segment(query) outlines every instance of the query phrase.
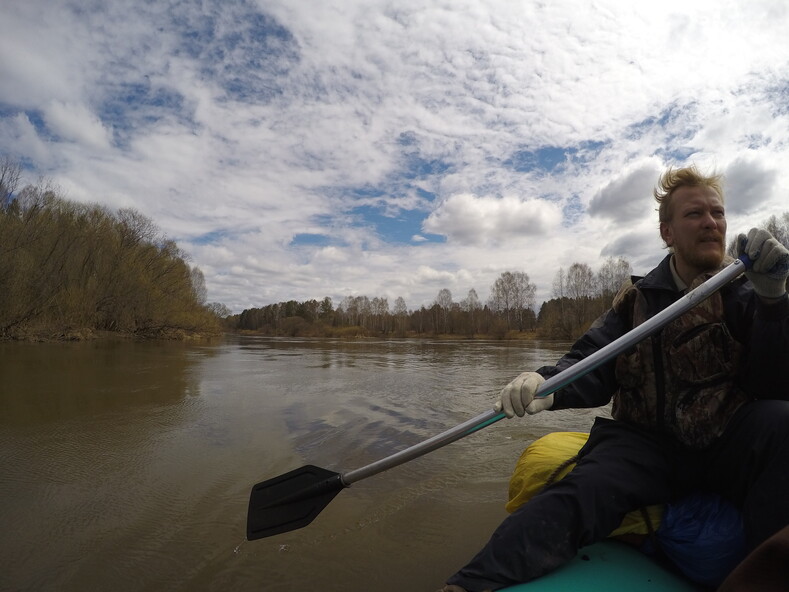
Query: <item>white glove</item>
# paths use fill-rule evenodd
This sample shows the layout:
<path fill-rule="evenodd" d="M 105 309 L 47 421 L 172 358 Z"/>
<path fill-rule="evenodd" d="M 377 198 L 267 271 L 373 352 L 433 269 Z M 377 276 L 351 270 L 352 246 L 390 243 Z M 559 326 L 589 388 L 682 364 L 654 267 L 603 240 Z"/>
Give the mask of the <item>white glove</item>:
<path fill-rule="evenodd" d="M 759 295 L 766 298 L 778 298 L 786 294 L 786 279 L 789 274 L 789 251 L 766 230 L 752 228 L 746 238 L 744 234 L 740 234 L 737 241 L 738 255 L 746 254 L 754 264 L 750 271 L 746 271 L 746 275 L 753 285 L 755 292 Z"/>
<path fill-rule="evenodd" d="M 552 407 L 554 400 L 554 394 L 539 398 L 535 398 L 535 393 L 545 379 L 539 374 L 535 372 L 526 372 L 521 374 L 511 382 L 501 391 L 499 400 L 494 407 L 496 411 L 504 411 L 507 417 L 511 418 L 515 415 L 521 417 L 526 413 L 532 415 Z"/>

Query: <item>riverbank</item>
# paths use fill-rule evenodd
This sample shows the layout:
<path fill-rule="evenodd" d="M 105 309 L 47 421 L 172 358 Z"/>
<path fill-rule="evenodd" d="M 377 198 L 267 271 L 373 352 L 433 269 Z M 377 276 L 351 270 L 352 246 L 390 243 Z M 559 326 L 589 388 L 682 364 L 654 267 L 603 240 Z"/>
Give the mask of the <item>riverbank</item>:
<path fill-rule="evenodd" d="M 536 341 L 541 339 L 537 331 L 518 331 L 512 330 L 497 334 L 477 333 L 473 334 L 398 332 L 383 333 L 369 330 L 359 327 L 347 327 L 326 331 L 322 331 L 317 334 L 296 332 L 292 334 L 273 334 L 262 331 L 246 330 L 217 332 L 205 331 L 190 331 L 183 329 L 167 328 L 154 331 L 130 332 L 99 330 L 88 328 L 67 328 L 61 329 L 39 327 L 22 330 L 0 337 L 0 342 L 52 343 L 61 342 L 76 342 L 102 340 L 133 340 L 144 341 L 151 340 L 193 342 L 213 342 L 220 339 L 225 335 L 283 338 L 335 339 L 352 340 L 375 339 L 391 339 L 395 340 L 416 339 L 426 339 L 444 341 Z"/>
<path fill-rule="evenodd" d="M 11 343 L 15 342 L 34 343 L 81 342 L 101 340 L 112 341 L 144 341 L 153 340 L 191 342 L 212 342 L 222 338 L 223 332 L 188 331 L 183 329 L 166 329 L 134 333 L 130 332 L 99 330 L 88 328 L 71 328 L 58 330 L 50 328 L 37 328 L 19 331 L 0 337 L 0 342 Z"/>
<path fill-rule="evenodd" d="M 230 331 L 226 334 L 244 336 L 275 337 L 290 337 L 341 339 L 424 339 L 454 341 L 534 341 L 542 339 L 536 331 L 518 331 L 512 330 L 496 334 L 480 333 L 468 334 L 446 333 L 420 333 L 412 331 L 404 332 L 391 332 L 387 333 L 372 331 L 359 327 L 345 327 L 332 330 L 323 330 L 318 332 L 272 333 L 263 331 L 247 330 Z"/>

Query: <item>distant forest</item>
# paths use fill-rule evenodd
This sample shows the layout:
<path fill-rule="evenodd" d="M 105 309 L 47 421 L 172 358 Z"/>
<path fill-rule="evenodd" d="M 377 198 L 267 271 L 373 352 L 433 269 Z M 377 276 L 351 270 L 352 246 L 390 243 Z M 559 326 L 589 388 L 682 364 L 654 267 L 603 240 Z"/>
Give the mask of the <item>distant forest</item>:
<path fill-rule="evenodd" d="M 403 298 L 398 296 L 391 308 L 387 298 L 346 297 L 335 307 L 331 299 L 283 302 L 245 310 L 240 314 L 226 317 L 227 327 L 238 331 L 284 336 L 360 337 L 383 336 L 402 337 L 441 336 L 468 338 L 514 339 L 519 338 L 571 339 L 580 334 L 601 314 L 608 308 L 615 293 L 624 280 L 630 277 L 631 267 L 627 260 L 610 258 L 596 274 L 587 264 L 575 263 L 566 270 L 560 269 L 554 281 L 554 298 L 542 304 L 538 314 L 534 312 L 536 287 L 525 272 L 505 272 L 491 285 L 489 298 L 483 302 L 473 288 L 461 302 L 454 302 L 450 290 L 441 289 L 432 305 L 409 310 Z"/>
<path fill-rule="evenodd" d="M 42 181 L 18 190 L 21 166 L 7 158 L 0 158 L 0 340 L 21 339 L 86 339 L 102 331 L 139 337 L 181 338 L 222 333 L 222 325 L 215 306 L 205 304 L 206 291 L 202 271 L 188 264 L 188 258 L 174 242 L 163 237 L 152 221 L 134 210 L 124 209 L 114 212 L 98 205 L 77 204 L 59 197 L 57 189 Z"/>

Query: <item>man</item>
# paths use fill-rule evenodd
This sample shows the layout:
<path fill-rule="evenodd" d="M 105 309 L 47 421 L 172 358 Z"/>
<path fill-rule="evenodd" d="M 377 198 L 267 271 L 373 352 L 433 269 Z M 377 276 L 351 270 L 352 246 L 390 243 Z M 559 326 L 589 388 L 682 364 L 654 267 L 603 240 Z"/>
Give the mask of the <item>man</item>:
<path fill-rule="evenodd" d="M 608 537 L 628 511 L 676 499 L 694 490 L 714 491 L 741 509 L 749 550 L 789 524 L 789 300 L 785 289 L 789 266 L 789 252 L 766 231 L 754 229 L 738 238 L 738 249 L 753 261 L 752 269 L 642 343 L 554 394 L 536 400 L 534 394 L 543 381 L 618 338 L 677 299 L 725 266 L 726 222 L 720 176 L 703 176 L 694 166 L 666 171 L 654 193 L 659 205 L 660 235 L 672 252 L 646 276 L 620 291 L 611 307 L 556 365 L 521 374 L 502 390 L 497 407 L 511 417 L 553 409 L 602 406 L 613 398 L 612 419 L 597 418 L 575 468 L 568 476 L 546 488 L 504 520 L 485 547 L 469 563 L 449 579 L 444 592 L 495 590 L 539 577 L 573 558 L 579 548 Z"/>

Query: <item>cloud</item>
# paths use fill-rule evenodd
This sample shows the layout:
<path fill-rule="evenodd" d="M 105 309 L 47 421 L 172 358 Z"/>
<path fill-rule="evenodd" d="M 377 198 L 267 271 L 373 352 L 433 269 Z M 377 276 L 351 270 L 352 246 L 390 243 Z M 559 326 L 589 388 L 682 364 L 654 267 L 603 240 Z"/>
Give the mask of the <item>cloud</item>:
<path fill-rule="evenodd" d="M 491 243 L 504 244 L 513 236 L 532 236 L 547 234 L 561 223 L 561 210 L 553 203 L 536 199 L 526 201 L 513 197 L 498 198 L 487 196 L 476 196 L 468 194 L 459 194 L 451 196 L 436 208 L 426 219 L 423 226 L 426 232 L 446 235 L 450 241 L 478 245 Z"/>
<path fill-rule="evenodd" d="M 767 166 L 754 158 L 749 158 L 744 156 L 729 164 L 724 172 L 725 180 L 725 203 L 727 210 L 730 214 L 740 214 L 751 211 L 768 202 L 775 196 L 776 186 L 779 176 L 778 170 Z"/>
<path fill-rule="evenodd" d="M 630 168 L 596 192 L 589 205 L 588 211 L 591 216 L 599 216 L 608 218 L 618 222 L 630 222 L 641 217 L 648 208 L 649 200 L 656 185 L 663 168 L 657 159 L 649 159 Z"/>
<path fill-rule="evenodd" d="M 63 141 L 77 142 L 96 149 L 107 149 L 110 145 L 109 139 L 110 134 L 100 119 L 83 104 L 65 103 L 58 101 L 52 101 L 44 108 L 44 119 L 49 130 L 57 137 Z"/>
<path fill-rule="evenodd" d="M 656 222 L 652 227 L 647 226 L 618 235 L 614 240 L 604 244 L 600 252 L 601 257 L 622 257 L 630 261 L 635 274 L 645 274 L 649 269 L 657 264 L 667 253 L 659 236 Z"/>
<path fill-rule="evenodd" d="M 0 120 L 0 135 L 4 140 L 4 153 L 19 160 L 30 159 L 41 165 L 46 165 L 50 155 L 50 151 L 45 139 L 41 138 L 36 128 L 25 113 L 16 113 Z"/>

